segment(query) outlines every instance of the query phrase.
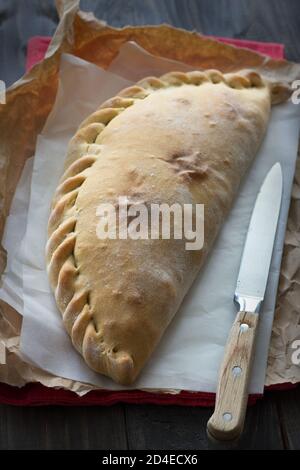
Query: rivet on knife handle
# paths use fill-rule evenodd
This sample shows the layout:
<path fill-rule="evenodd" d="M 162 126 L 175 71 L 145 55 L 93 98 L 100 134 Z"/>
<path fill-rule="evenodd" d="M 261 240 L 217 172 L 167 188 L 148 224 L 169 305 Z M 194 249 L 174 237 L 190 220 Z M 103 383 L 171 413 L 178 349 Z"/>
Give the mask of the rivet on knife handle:
<path fill-rule="evenodd" d="M 240 311 L 237 315 L 229 336 L 225 350 L 225 353 L 219 376 L 219 381 L 217 390 L 215 410 L 207 425 L 209 435 L 215 439 L 221 441 L 235 440 L 239 437 L 243 430 L 248 398 L 248 389 L 252 363 L 254 352 L 254 346 L 259 315 L 255 313 Z"/>

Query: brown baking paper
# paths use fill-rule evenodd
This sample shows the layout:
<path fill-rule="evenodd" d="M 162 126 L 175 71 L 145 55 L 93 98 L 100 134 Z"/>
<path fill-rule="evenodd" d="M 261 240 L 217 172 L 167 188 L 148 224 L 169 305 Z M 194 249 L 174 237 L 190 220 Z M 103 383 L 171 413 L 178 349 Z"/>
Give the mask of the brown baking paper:
<path fill-rule="evenodd" d="M 165 25 L 159 26 L 131 27 L 115 29 L 96 19 L 92 14 L 79 11 L 78 0 L 57 1 L 61 19 L 45 59 L 11 87 L 8 91 L 5 105 L 0 105 L 0 202 L 0 235 L 1 239 L 11 200 L 26 159 L 33 155 L 37 136 L 42 128 L 55 100 L 58 80 L 59 59 L 62 52 L 69 52 L 106 69 L 117 55 L 121 45 L 132 39 L 153 55 L 180 61 L 199 68 L 216 68 L 224 72 L 233 71 L 243 68 L 258 70 L 272 80 L 290 82 L 300 78 L 300 66 L 283 60 L 273 60 L 254 52 L 223 44 L 195 33 L 188 32 Z M 287 228 L 277 301 L 277 305 L 269 356 L 266 380 L 266 385 L 287 382 L 300 382 L 300 366 L 292 365 L 293 341 L 300 338 L 300 313 L 298 308 L 300 295 L 300 165 L 298 157 L 298 162 Z M 17 386 L 21 386 L 29 382 L 39 382 L 50 387 L 63 387 L 82 395 L 96 387 L 53 376 L 24 362 L 20 356 L 19 345 L 21 318 L 14 309 L 1 301 L 0 306 L 0 381 Z M 0 257 L 0 274 L 5 269 L 6 255 L 1 246 Z"/>

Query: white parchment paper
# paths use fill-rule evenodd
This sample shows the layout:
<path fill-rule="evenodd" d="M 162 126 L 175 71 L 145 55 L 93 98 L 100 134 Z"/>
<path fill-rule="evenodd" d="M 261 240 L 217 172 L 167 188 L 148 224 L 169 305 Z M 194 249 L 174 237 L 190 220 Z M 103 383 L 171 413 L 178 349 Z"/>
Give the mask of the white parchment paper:
<path fill-rule="evenodd" d="M 21 351 L 27 360 L 56 375 L 93 384 L 109 389 L 123 389 L 110 380 L 92 372 L 74 349 L 65 331 L 48 282 L 45 263 L 46 229 L 51 199 L 62 171 L 67 144 L 80 122 L 102 102 L 130 84 L 130 77 L 136 80 L 152 73 L 156 75 L 176 68 L 173 62 L 153 57 L 131 44 L 126 44 L 111 67 L 113 74 L 75 57 L 68 55 L 62 57 L 59 89 L 55 105 L 38 140 L 34 159 L 32 177 L 29 162 L 24 170 L 6 227 L 5 247 L 9 249 L 9 259 L 0 296 L 24 315 L 21 339 Z M 220 234 L 210 257 L 158 347 L 133 388 L 179 389 L 212 392 L 216 389 L 217 375 L 227 336 L 236 312 L 232 299 L 243 246 L 251 213 L 258 190 L 267 172 L 275 162 L 280 161 L 283 170 L 284 188 L 282 207 L 265 301 L 262 310 L 250 391 L 257 394 L 263 391 L 268 348 L 270 338 L 284 236 L 297 150 L 300 118 L 299 106 L 288 103 L 273 108 L 268 132 L 261 149 L 242 186 L 235 204 Z M 182 63 L 177 69 L 189 69 Z"/>

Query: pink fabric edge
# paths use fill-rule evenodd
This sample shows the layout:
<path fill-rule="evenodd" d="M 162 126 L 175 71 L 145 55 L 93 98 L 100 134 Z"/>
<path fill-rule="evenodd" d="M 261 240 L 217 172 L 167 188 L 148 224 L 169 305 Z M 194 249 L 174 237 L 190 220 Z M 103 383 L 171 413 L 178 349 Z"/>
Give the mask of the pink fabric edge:
<path fill-rule="evenodd" d="M 268 56 L 276 60 L 280 59 L 284 59 L 284 45 L 277 43 L 267 43 L 250 40 L 235 39 L 231 38 L 217 37 L 211 37 L 221 42 L 231 45 L 248 49 Z"/>

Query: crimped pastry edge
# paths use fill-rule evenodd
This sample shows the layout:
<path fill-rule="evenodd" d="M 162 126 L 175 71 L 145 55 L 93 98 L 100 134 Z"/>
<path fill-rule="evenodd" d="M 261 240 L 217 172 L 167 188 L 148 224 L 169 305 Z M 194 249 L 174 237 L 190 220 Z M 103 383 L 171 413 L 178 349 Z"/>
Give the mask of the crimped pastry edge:
<path fill-rule="evenodd" d="M 105 349 L 101 337 L 96 329 L 89 303 L 89 289 L 77 281 L 81 271 L 77 268 L 74 250 L 76 239 L 76 217 L 75 204 L 81 186 L 88 177 L 89 172 L 101 153 L 100 140 L 102 131 L 118 115 L 137 101 L 144 99 L 150 94 L 162 88 L 167 88 L 173 86 L 189 85 L 198 86 L 209 82 L 214 84 L 223 83 L 232 88 L 239 89 L 255 87 L 269 87 L 271 103 L 276 104 L 286 100 L 290 93 L 289 87 L 280 83 L 272 83 L 266 80 L 258 73 L 244 70 L 239 73 L 223 74 L 217 70 L 212 69 L 207 71 L 177 72 L 172 72 L 159 77 L 147 77 L 136 84 L 123 90 L 116 96 L 104 102 L 98 109 L 82 122 L 74 136 L 71 140 L 68 149 L 65 170 L 54 196 L 48 226 L 48 239 L 46 250 L 47 267 L 51 287 L 54 293 L 57 305 L 62 314 L 64 324 L 71 338 L 73 345 L 83 356 L 88 366 L 94 370 L 110 377 L 115 381 L 124 385 L 132 384 L 136 377 L 136 373 L 133 359 L 128 352 L 124 351 L 116 355 L 113 350 Z"/>

